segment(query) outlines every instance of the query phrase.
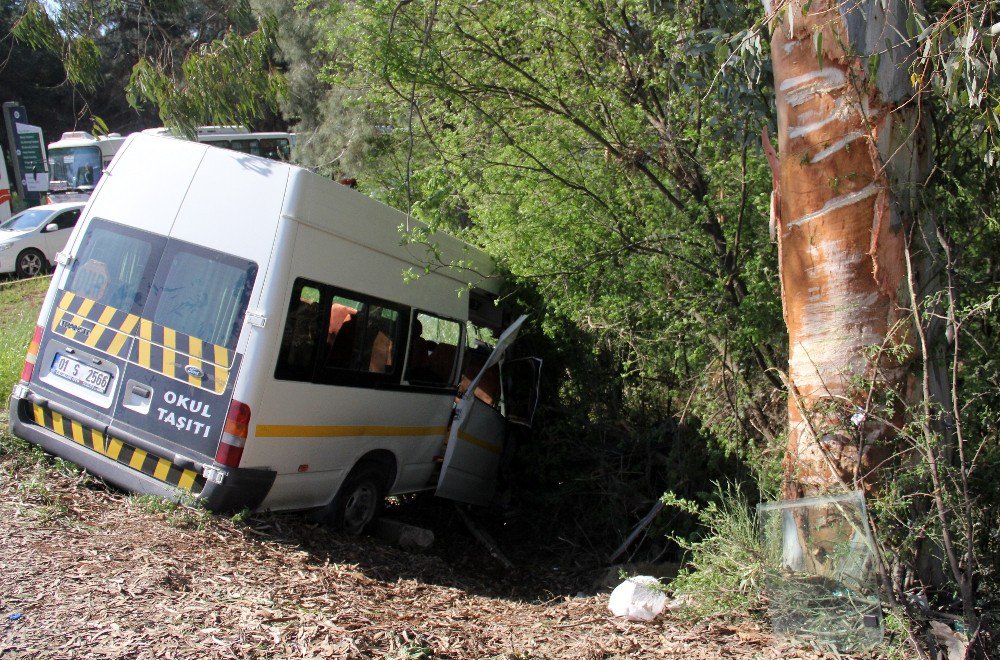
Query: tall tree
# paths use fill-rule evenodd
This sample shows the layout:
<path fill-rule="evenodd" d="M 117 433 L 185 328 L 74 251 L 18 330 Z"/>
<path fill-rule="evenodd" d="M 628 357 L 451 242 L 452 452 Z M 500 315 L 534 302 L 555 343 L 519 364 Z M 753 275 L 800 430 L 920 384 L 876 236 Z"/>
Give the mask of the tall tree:
<path fill-rule="evenodd" d="M 881 419 L 871 409 L 889 393 L 910 404 L 915 400 L 907 390 L 910 365 L 918 339 L 909 309 L 926 295 L 934 280 L 920 267 L 922 242 L 936 239 L 933 230 L 922 223 L 920 190 L 931 169 L 925 106 L 910 80 L 916 36 L 907 37 L 907 23 L 914 23 L 908 1 L 892 0 L 887 3 L 851 0 L 790 1 L 767 8 L 774 18 L 771 44 L 777 102 L 780 163 L 775 159 L 775 207 L 784 312 L 789 334 L 789 426 L 785 496 L 815 494 L 836 485 L 870 481 L 895 451 L 893 438 L 902 421 L 902 406 L 896 406 L 896 419 Z"/>
<path fill-rule="evenodd" d="M 915 570 L 926 583 L 938 586 L 945 580 L 933 565 L 943 562 L 958 591 L 968 626 L 976 626 L 976 581 L 975 502 L 969 484 L 976 461 L 962 437 L 963 411 L 952 399 L 959 396 L 955 268 L 947 230 L 936 221 L 932 205 L 931 103 L 925 82 L 934 62 L 916 57 L 938 48 L 945 63 L 955 53 L 941 43 L 940 26 L 928 26 L 922 5 L 911 0 L 790 0 L 767 8 L 772 20 L 772 54 L 778 114 L 779 159 L 771 155 L 775 181 L 772 213 L 778 229 L 783 304 L 789 339 L 788 445 L 785 460 L 785 497 L 799 497 L 846 486 L 885 490 L 908 463 L 919 465 L 930 515 L 924 520 L 937 530 L 931 543 L 915 542 Z M 963 100 L 976 108 L 988 95 L 976 93 L 978 77 L 996 78 L 991 69 L 972 69 Z M 975 65 L 976 30 L 969 28 L 961 56 Z M 997 110 L 983 110 L 980 134 L 990 141 Z M 923 509 L 920 495 L 912 501 L 911 512 Z M 989 158 L 995 143 L 980 153 Z"/>

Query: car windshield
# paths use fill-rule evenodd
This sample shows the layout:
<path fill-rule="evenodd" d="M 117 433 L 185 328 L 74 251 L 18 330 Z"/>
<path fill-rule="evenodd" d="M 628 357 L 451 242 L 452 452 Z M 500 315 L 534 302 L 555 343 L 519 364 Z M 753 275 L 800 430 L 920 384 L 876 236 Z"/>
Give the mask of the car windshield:
<path fill-rule="evenodd" d="M 95 146 L 83 147 L 62 147 L 50 149 L 48 155 L 50 175 L 50 181 L 65 181 L 69 188 L 93 187 L 100 178 L 102 171 L 101 150 Z"/>
<path fill-rule="evenodd" d="M 1 225 L 0 223 L 0 230 L 7 231 L 20 231 L 33 229 L 38 227 L 52 215 L 52 210 L 28 209 L 12 217 Z"/>

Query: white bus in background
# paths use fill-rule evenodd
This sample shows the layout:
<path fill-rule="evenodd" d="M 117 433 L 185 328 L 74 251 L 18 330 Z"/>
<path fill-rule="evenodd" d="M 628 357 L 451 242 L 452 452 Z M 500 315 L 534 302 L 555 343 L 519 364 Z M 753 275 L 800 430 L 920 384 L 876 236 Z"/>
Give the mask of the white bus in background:
<path fill-rule="evenodd" d="M 286 162 L 290 160 L 291 149 L 294 144 L 294 135 L 286 132 L 252 132 L 239 126 L 205 126 L 197 128 L 197 141 L 202 143 L 243 153 Z M 172 129 L 160 127 L 142 130 L 144 134 L 170 137 L 178 137 Z"/>
<path fill-rule="evenodd" d="M 12 195 L 6 167 L 3 149 L 0 146 L 0 223 L 6 222 L 12 216 Z"/>
<path fill-rule="evenodd" d="M 48 144 L 49 184 L 48 203 L 86 201 L 125 139 L 119 132 L 97 137 L 85 131 L 65 132 L 59 141 Z M 206 126 L 197 128 L 197 140 L 206 144 L 275 160 L 289 161 L 295 135 L 284 132 L 251 132 L 244 128 L 229 126 Z M 176 136 L 170 128 L 148 128 L 142 133 L 170 137 Z"/>
<path fill-rule="evenodd" d="M 48 145 L 49 187 L 49 202 L 85 201 L 98 182 L 117 151 L 124 142 L 125 138 L 117 132 L 102 136 L 96 136 L 84 131 L 65 132 L 59 140 Z"/>

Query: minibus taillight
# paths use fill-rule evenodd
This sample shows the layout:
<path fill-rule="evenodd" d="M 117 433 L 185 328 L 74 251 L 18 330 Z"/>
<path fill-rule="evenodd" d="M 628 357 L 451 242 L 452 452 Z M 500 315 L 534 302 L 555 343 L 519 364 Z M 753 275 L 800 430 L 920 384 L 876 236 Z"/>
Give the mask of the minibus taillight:
<path fill-rule="evenodd" d="M 230 405 L 216 457 L 216 462 L 234 468 L 239 466 L 248 433 L 251 410 L 247 404 L 233 400 Z"/>
<path fill-rule="evenodd" d="M 21 380 L 25 382 L 30 381 L 36 361 L 43 333 L 43 326 L 36 326 L 32 339 L 29 345 L 21 375 Z"/>

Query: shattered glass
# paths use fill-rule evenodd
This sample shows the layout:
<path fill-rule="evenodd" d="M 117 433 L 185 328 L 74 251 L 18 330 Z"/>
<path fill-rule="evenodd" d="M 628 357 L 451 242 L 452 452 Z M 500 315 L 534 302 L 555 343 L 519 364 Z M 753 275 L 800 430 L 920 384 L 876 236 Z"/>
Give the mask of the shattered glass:
<path fill-rule="evenodd" d="M 768 611 L 774 632 L 792 637 L 820 649 L 842 653 L 869 650 L 883 640 L 883 624 L 875 568 L 874 542 L 869 527 L 863 492 L 857 491 L 852 493 L 759 504 L 757 508 L 766 565 L 765 585 L 768 599 Z"/>

